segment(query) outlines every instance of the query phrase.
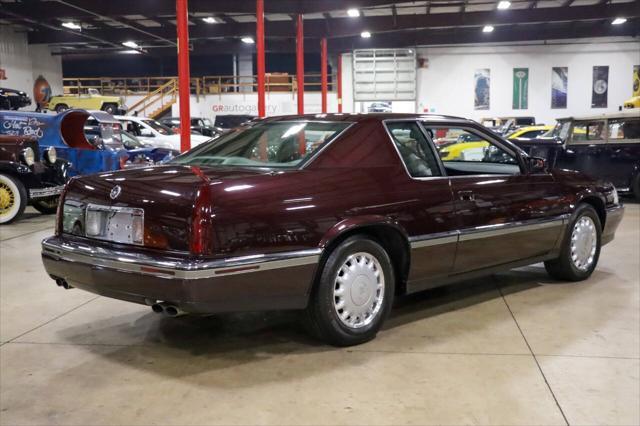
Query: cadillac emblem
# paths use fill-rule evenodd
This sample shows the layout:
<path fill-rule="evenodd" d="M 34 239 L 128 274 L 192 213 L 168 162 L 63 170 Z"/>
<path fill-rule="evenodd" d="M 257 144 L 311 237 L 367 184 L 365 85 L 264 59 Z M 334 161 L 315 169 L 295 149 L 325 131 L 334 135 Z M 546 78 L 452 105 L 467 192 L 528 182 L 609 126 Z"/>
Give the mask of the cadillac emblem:
<path fill-rule="evenodd" d="M 113 201 L 114 200 L 119 196 L 122 191 L 122 189 L 119 185 L 115 185 L 110 192 L 110 197 Z"/>

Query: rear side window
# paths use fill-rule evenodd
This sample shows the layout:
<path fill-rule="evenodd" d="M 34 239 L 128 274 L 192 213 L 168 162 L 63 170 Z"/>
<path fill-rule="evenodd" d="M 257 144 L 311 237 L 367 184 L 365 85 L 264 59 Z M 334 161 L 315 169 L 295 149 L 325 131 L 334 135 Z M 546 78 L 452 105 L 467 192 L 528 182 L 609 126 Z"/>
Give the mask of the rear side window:
<path fill-rule="evenodd" d="M 633 140 L 636 141 L 640 140 L 640 119 L 618 119 L 608 121 L 608 138 L 610 142 L 624 142 Z"/>
<path fill-rule="evenodd" d="M 393 122 L 386 125 L 409 173 L 414 178 L 424 177 L 441 176 L 441 172 L 435 155 L 422 131 L 416 122 Z"/>

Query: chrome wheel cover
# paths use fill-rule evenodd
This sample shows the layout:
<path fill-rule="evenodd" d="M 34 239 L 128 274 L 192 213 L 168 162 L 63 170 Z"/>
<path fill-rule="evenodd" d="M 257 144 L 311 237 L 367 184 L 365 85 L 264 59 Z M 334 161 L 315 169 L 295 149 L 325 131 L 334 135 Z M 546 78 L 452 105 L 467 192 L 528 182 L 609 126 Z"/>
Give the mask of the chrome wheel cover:
<path fill-rule="evenodd" d="M 570 245 L 571 259 L 575 267 L 581 271 L 585 271 L 589 269 L 593 263 L 597 247 L 597 235 L 596 226 L 593 220 L 587 216 L 582 216 L 574 225 L 572 232 Z"/>
<path fill-rule="evenodd" d="M 379 314 L 383 303 L 385 286 L 385 279 L 383 270 L 377 258 L 370 253 L 358 252 L 347 257 L 335 276 L 333 296 L 335 311 L 342 324 L 349 328 L 356 329 L 364 327 L 372 323 Z"/>

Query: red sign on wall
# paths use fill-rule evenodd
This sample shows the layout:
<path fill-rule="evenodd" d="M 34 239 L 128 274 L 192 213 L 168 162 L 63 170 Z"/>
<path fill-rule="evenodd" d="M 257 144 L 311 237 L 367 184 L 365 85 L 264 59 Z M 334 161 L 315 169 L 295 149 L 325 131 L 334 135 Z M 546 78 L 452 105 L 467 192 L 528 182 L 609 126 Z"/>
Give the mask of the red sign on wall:
<path fill-rule="evenodd" d="M 7 79 L 6 75 L 6 71 L 4 69 L 0 68 L 0 80 L 5 80 Z"/>

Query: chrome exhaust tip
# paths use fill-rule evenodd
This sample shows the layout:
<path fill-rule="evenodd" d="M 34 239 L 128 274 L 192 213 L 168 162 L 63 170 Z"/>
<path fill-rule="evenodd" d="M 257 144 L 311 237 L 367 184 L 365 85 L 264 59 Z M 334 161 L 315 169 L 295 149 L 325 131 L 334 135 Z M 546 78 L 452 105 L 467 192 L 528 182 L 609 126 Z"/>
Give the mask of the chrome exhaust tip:
<path fill-rule="evenodd" d="M 180 316 L 187 314 L 178 307 L 174 305 L 170 304 L 166 302 L 158 302 L 160 303 L 155 303 L 151 305 L 153 312 L 160 314 L 164 314 L 165 316 L 174 318 Z"/>
<path fill-rule="evenodd" d="M 58 286 L 68 290 L 69 289 L 74 288 L 66 282 L 67 281 L 61 278 L 59 278 L 55 280 L 55 281 Z"/>

